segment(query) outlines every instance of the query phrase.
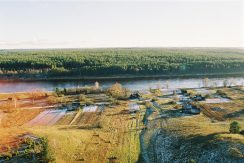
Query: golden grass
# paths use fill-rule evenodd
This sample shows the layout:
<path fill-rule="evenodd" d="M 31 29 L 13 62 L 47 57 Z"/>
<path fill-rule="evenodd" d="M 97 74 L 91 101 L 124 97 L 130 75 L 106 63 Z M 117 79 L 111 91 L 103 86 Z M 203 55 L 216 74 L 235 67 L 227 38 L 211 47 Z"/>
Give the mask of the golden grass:
<path fill-rule="evenodd" d="M 210 119 L 206 117 L 201 114 L 202 115 L 187 116 L 183 117 L 173 118 L 169 119 L 168 122 L 170 124 L 168 127 L 168 129 L 176 131 L 182 135 L 187 136 L 194 134 L 192 135 L 206 135 L 215 133 L 228 132 L 229 124 L 230 123 L 222 122 L 217 122 L 213 123 Z"/>
<path fill-rule="evenodd" d="M 34 118 L 35 117 L 43 110 L 41 109 L 17 109 L 16 111 L 9 113 L 5 113 L 1 119 L 1 122 L 0 127 L 5 127 L 21 126 L 23 125 Z"/>
<path fill-rule="evenodd" d="M 36 99 L 38 97 L 51 96 L 52 94 L 52 92 L 35 91 L 34 92 L 30 93 L 32 92 L 24 92 L 8 93 L 0 93 L 0 100 L 4 100 L 9 98 L 10 97 L 14 97 L 21 100 L 21 99 L 25 99 L 32 98 L 34 95 Z"/>
<path fill-rule="evenodd" d="M 78 125 L 74 125 L 62 126 L 61 125 L 49 127 L 36 127 L 28 130 L 40 136 L 47 136 L 49 140 L 50 146 L 54 153 L 57 162 L 75 162 L 80 161 L 91 162 L 107 162 L 113 158 L 118 162 L 136 162 L 139 156 L 140 149 L 139 136 L 141 129 L 144 112 L 133 115 L 122 112 L 128 108 L 127 102 L 120 102 L 122 103 L 114 108 L 107 108 L 100 116 L 97 120 L 102 128 L 79 129 L 79 127 L 85 125 L 89 125 L 91 121 L 79 121 Z M 86 116 L 85 114 L 82 116 Z"/>
<path fill-rule="evenodd" d="M 236 141 L 244 144 L 244 136 L 239 134 L 220 134 L 215 137 L 220 140 L 225 140 Z"/>
<path fill-rule="evenodd" d="M 67 125 L 71 124 L 71 123 L 75 117 L 77 112 L 72 112 L 74 113 L 67 114 L 62 117 L 56 124 L 57 125 Z"/>
<path fill-rule="evenodd" d="M 2 152 L 6 152 L 6 147 L 9 148 L 13 148 L 19 145 L 20 141 L 19 143 L 19 136 L 26 133 L 26 130 L 20 127 L 11 127 L 9 128 L 0 128 L 0 153 Z"/>

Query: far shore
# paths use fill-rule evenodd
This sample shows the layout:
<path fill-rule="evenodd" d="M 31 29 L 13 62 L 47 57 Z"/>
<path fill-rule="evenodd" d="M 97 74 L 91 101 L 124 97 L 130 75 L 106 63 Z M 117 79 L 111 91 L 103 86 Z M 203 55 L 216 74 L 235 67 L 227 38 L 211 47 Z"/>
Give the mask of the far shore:
<path fill-rule="evenodd" d="M 163 79 L 163 78 L 167 79 L 178 78 L 205 78 L 210 77 L 208 78 L 212 78 L 235 77 L 244 77 L 244 72 L 240 72 L 236 73 L 218 73 L 198 74 L 181 74 L 183 75 L 177 74 L 157 75 L 125 75 L 127 74 L 108 76 L 70 76 L 50 77 L 42 77 L 38 76 L 34 77 L 33 76 L 29 77 L 24 77 L 26 78 L 20 77 L 0 77 L 0 82 L 15 82 L 22 81 L 26 82 L 39 81 L 61 81 L 80 80 L 85 80 L 83 81 L 90 80 L 94 81 L 99 80 L 130 80 L 135 79 L 140 80 L 154 78 L 159 79 L 159 78 Z"/>

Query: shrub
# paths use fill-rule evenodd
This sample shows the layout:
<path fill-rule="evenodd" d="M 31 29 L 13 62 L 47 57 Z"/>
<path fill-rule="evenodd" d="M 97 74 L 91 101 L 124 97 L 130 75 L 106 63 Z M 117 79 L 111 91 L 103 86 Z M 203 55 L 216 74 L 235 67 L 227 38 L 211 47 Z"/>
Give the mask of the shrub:
<path fill-rule="evenodd" d="M 88 99 L 86 100 L 85 101 L 86 106 L 87 105 L 91 105 L 95 103 L 94 102 L 92 100 Z"/>
<path fill-rule="evenodd" d="M 240 126 L 238 122 L 237 121 L 233 121 L 230 125 L 229 131 L 231 132 L 229 133 L 234 133 L 235 134 L 240 132 Z"/>
<path fill-rule="evenodd" d="M 152 108 L 152 104 L 150 102 L 146 102 L 145 104 L 146 108 Z"/>
<path fill-rule="evenodd" d="M 79 97 L 79 101 L 85 101 L 86 100 L 86 96 L 84 94 L 80 94 Z"/>
<path fill-rule="evenodd" d="M 159 98 L 153 97 L 151 101 L 154 102 L 158 100 L 158 99 Z"/>
<path fill-rule="evenodd" d="M 244 130 L 240 131 L 240 134 L 243 135 L 244 135 Z"/>
<path fill-rule="evenodd" d="M 191 159 L 190 158 L 189 163 L 195 163 L 197 162 L 193 159 Z"/>
<path fill-rule="evenodd" d="M 122 87 L 122 85 L 118 83 L 115 83 L 115 84 L 111 86 L 111 87 L 107 89 L 108 94 L 117 99 L 125 99 L 129 98 L 130 94 L 130 91 Z"/>
<path fill-rule="evenodd" d="M 163 94 L 161 90 L 159 89 L 151 89 L 151 87 L 149 91 L 156 96 L 162 96 Z"/>
<path fill-rule="evenodd" d="M 50 95 L 47 99 L 48 104 L 56 104 L 58 102 L 57 97 L 51 96 Z"/>
<path fill-rule="evenodd" d="M 181 105 L 175 105 L 174 108 L 177 109 L 181 109 L 182 108 Z"/>
<path fill-rule="evenodd" d="M 209 94 L 207 94 L 203 97 L 207 98 L 211 98 L 211 95 Z"/>
<path fill-rule="evenodd" d="M 227 94 L 223 91 L 221 90 L 217 90 L 216 93 L 222 97 L 227 97 Z"/>
<path fill-rule="evenodd" d="M 243 158 L 244 157 L 242 153 L 239 149 L 235 148 L 230 148 L 229 151 L 230 156 L 238 158 Z"/>
<path fill-rule="evenodd" d="M 59 88 L 55 88 L 55 92 L 57 96 L 61 96 L 63 94 L 61 90 Z"/>
<path fill-rule="evenodd" d="M 48 139 L 46 137 L 42 137 L 44 138 L 41 138 L 41 142 L 43 149 L 42 154 L 41 152 L 42 160 L 45 162 L 55 162 L 55 158 L 54 158 L 53 154 L 48 145 Z"/>

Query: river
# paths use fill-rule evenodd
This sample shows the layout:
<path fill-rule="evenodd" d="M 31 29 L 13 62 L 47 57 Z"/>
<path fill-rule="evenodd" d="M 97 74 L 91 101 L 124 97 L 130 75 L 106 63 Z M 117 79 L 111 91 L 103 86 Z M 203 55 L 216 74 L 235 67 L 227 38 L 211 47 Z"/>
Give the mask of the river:
<path fill-rule="evenodd" d="M 150 79 L 132 79 L 124 80 L 126 79 L 110 80 L 96 80 L 101 84 L 99 85 L 105 88 L 106 88 L 112 85 L 113 83 L 118 82 L 122 84 L 125 87 L 131 90 L 147 90 L 150 88 L 164 88 L 168 87 L 169 89 L 184 88 L 198 88 L 203 86 L 203 78 L 183 78 L 161 79 L 156 79 L 152 78 Z M 76 80 L 72 81 L 73 80 L 69 81 L 0 81 L 0 93 L 4 93 L 30 91 L 38 89 L 39 90 L 45 90 L 50 91 L 56 88 L 56 87 L 63 88 L 80 87 L 85 86 L 89 86 L 94 85 L 95 80 L 91 81 Z M 231 82 L 236 85 L 242 85 L 244 82 L 244 77 L 225 77 L 223 78 L 209 78 L 208 86 L 209 84 L 209 86 L 213 85 L 222 86 L 224 80 L 229 80 L 227 81 Z"/>

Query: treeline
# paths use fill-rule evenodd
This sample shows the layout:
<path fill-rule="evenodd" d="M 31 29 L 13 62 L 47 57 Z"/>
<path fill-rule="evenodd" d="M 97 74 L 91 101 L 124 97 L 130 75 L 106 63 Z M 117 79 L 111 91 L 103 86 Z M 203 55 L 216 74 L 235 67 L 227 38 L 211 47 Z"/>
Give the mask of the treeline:
<path fill-rule="evenodd" d="M 132 75 L 171 75 L 198 74 L 221 73 L 234 73 L 243 72 L 244 68 L 244 51 L 240 49 L 217 49 L 209 48 L 211 49 L 171 48 L 123 48 L 119 49 L 66 49 L 44 50 L 0 50 L 0 76 L 14 76 L 21 77 L 25 76 L 38 75 L 43 77 L 74 76 L 78 77 L 93 76 Z"/>

